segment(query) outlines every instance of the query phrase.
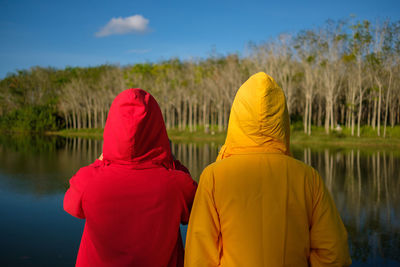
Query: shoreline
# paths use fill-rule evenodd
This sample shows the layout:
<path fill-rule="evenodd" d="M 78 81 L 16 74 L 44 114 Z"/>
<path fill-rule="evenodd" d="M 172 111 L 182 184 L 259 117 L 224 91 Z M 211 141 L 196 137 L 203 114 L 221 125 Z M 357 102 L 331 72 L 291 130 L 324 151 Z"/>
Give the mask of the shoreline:
<path fill-rule="evenodd" d="M 371 148 L 400 149 L 400 137 L 386 137 L 386 138 L 375 136 L 364 136 L 358 137 L 341 134 L 340 135 L 333 133 L 327 135 L 321 131 L 317 131 L 309 136 L 300 131 L 292 131 L 290 145 L 300 145 L 317 146 L 341 148 L 359 148 L 357 147 Z M 226 135 L 226 132 L 215 132 L 207 134 L 202 131 L 192 132 L 175 130 L 177 129 L 167 130 L 169 136 L 172 141 L 185 143 L 190 142 L 202 143 L 207 142 L 213 142 L 224 143 Z M 53 135 L 65 137 L 76 137 L 96 139 L 102 139 L 103 129 L 85 129 L 81 130 L 68 130 L 45 132 L 45 135 Z"/>

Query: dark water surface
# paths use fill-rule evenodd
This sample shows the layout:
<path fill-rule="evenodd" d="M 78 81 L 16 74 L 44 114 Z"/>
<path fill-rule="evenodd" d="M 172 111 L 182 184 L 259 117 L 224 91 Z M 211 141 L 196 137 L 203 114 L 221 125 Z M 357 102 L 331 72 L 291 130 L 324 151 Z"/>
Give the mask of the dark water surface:
<path fill-rule="evenodd" d="M 62 210 L 63 195 L 68 186 L 68 180 L 79 168 L 94 161 L 101 152 L 101 141 L 88 139 L 32 136 L 14 137 L 0 136 L 0 266 L 74 266 L 84 221 L 72 217 Z M 308 147 L 294 146 L 292 150 L 295 157 L 315 167 L 320 173 L 333 196 L 349 234 L 349 242 L 354 266 L 400 266 L 400 152 L 392 150 L 377 150 L 367 151 L 360 149 L 335 150 L 326 148 L 312 149 Z M 173 144 L 173 152 L 189 169 L 196 181 L 204 167 L 215 160 L 220 144 L 212 143 Z M 182 227 L 183 235 L 187 228 Z"/>

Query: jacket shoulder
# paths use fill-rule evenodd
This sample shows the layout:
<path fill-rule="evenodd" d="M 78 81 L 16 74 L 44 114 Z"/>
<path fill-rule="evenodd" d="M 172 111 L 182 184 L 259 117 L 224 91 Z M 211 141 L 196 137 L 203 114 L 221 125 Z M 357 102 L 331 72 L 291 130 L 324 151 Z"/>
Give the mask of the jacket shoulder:
<path fill-rule="evenodd" d="M 218 162 L 214 162 L 205 167 L 201 174 L 199 178 L 199 185 L 205 186 L 203 185 L 207 184 L 214 184 L 214 169 L 215 169 Z"/>
<path fill-rule="evenodd" d="M 296 165 L 298 168 L 304 170 L 306 172 L 318 173 L 317 172 L 317 170 L 316 170 L 311 166 L 291 156 L 285 156 L 287 157 L 291 160 L 292 164 Z"/>
<path fill-rule="evenodd" d="M 97 160 L 95 162 L 87 166 L 80 168 L 77 172 L 70 180 L 70 184 L 75 187 L 78 191 L 83 192 L 88 184 L 96 174 L 98 171 L 101 165 L 101 161 Z"/>
<path fill-rule="evenodd" d="M 316 169 L 309 165 L 299 160 L 289 156 L 286 156 L 290 158 L 290 166 L 294 171 L 295 169 L 296 176 L 303 176 L 308 182 L 314 186 L 315 186 L 319 185 L 322 181 L 322 179 L 320 175 Z"/>
<path fill-rule="evenodd" d="M 281 170 L 287 168 L 291 174 L 291 176 L 299 177 L 301 176 L 305 177 L 309 180 L 314 180 L 319 177 L 318 171 L 311 166 L 291 156 L 286 155 L 282 154 L 275 154 L 270 156 L 265 154 L 263 155 L 251 155 L 232 156 L 215 162 L 207 166 L 204 170 L 202 175 L 203 179 L 210 179 L 215 173 L 219 174 L 228 172 L 231 174 L 241 170 L 241 171 L 259 166 L 259 164 L 265 161 L 265 165 L 269 162 L 279 162 L 278 169 Z"/>
<path fill-rule="evenodd" d="M 179 183 L 192 183 L 196 184 L 196 182 L 192 179 L 191 174 L 183 170 L 174 169 L 176 170 L 170 170 L 169 173 L 169 179 L 172 179 Z"/>

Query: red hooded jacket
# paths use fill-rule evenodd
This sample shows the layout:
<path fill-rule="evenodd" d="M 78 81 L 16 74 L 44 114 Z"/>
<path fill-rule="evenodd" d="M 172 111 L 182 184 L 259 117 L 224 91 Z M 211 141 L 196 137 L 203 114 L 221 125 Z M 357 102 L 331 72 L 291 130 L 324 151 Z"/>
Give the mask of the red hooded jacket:
<path fill-rule="evenodd" d="M 86 220 L 76 264 L 78 266 L 183 266 L 183 248 L 180 233 L 180 223 L 187 224 L 197 184 L 191 178 L 186 168 L 172 158 L 169 142 L 161 112 L 156 100 L 148 93 L 140 89 L 128 89 L 119 94 L 112 103 L 104 130 L 103 161 L 97 160 L 92 164 L 79 170 L 70 180 L 70 187 L 64 196 L 64 210 L 74 216 Z"/>

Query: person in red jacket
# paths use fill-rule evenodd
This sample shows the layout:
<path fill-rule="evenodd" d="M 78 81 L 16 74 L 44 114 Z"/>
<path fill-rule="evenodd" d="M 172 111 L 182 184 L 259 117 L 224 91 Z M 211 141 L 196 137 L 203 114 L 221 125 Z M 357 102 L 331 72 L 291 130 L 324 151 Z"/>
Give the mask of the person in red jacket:
<path fill-rule="evenodd" d="M 77 258 L 76 266 L 183 266 L 183 247 L 180 231 L 180 224 L 187 224 L 197 185 L 191 178 L 187 169 L 173 158 L 161 111 L 153 96 L 141 89 L 128 89 L 119 94 L 112 103 L 104 130 L 103 158 L 86 167 L 81 168 L 70 180 L 70 187 L 64 196 L 64 210 L 74 216 L 86 220 Z"/>

